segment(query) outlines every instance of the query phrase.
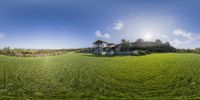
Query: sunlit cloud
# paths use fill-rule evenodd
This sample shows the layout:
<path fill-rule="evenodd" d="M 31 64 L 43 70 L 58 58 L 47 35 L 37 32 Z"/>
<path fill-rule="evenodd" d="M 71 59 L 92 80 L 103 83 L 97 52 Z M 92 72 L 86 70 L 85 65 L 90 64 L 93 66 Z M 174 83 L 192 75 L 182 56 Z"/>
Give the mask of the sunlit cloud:
<path fill-rule="evenodd" d="M 189 32 L 185 30 L 181 29 L 176 29 L 178 30 L 174 30 L 173 33 L 175 35 L 175 39 L 172 40 L 172 42 L 174 45 L 175 46 L 183 45 L 193 43 L 195 41 L 200 39 L 200 35 L 197 33 Z"/>
<path fill-rule="evenodd" d="M 178 30 L 174 30 L 173 33 L 178 36 L 180 36 L 184 38 L 191 39 L 193 39 L 192 35 L 195 33 L 188 32 L 184 30 L 180 29 L 176 29 Z"/>
<path fill-rule="evenodd" d="M 124 26 L 123 22 L 120 20 L 118 20 L 114 25 L 113 30 L 122 30 Z"/>
<path fill-rule="evenodd" d="M 177 46 L 186 44 L 191 42 L 191 40 L 181 40 L 176 38 L 174 39 L 171 41 L 170 41 L 173 45 L 174 46 L 176 47 Z"/>
<path fill-rule="evenodd" d="M 97 30 L 95 33 L 96 36 L 102 38 L 110 39 L 111 37 L 109 33 L 101 33 L 100 30 Z"/>
<path fill-rule="evenodd" d="M 170 37 L 170 32 L 176 28 L 176 26 L 174 22 L 172 21 L 175 20 L 171 18 L 168 16 L 151 15 L 153 16 L 147 15 L 140 15 L 142 16 L 133 17 L 129 17 L 129 19 L 126 19 L 122 20 L 124 25 L 123 29 L 121 33 L 123 33 L 123 37 L 131 41 L 135 41 L 136 39 L 141 38 L 147 41 L 153 41 L 158 38 L 164 41 L 168 41 L 169 35 Z"/>
<path fill-rule="evenodd" d="M 200 40 L 200 35 L 197 35 L 200 33 L 197 33 L 189 32 L 183 29 L 177 27 L 181 26 L 179 25 L 178 25 L 174 19 L 170 17 L 160 16 L 140 16 L 135 18 L 123 20 L 117 21 L 119 22 L 115 24 L 116 27 L 112 29 L 119 30 L 121 31 L 117 34 L 121 36 L 121 40 L 123 38 L 129 40 L 133 42 L 137 39 L 140 38 L 144 39 L 146 41 L 154 41 L 157 39 L 159 39 L 163 41 L 164 42 L 170 42 L 171 45 L 178 48 L 184 48 L 185 46 L 190 47 L 190 44 L 193 44 L 195 40 Z M 99 36 L 104 37 L 100 34 L 99 32 Z M 115 32 L 114 30 L 113 32 Z"/>

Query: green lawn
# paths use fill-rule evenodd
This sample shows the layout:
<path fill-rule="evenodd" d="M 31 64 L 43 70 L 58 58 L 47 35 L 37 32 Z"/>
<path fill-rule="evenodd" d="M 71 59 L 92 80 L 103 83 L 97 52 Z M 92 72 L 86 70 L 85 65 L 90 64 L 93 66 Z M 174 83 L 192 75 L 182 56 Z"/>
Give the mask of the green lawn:
<path fill-rule="evenodd" d="M 187 98 L 200 99 L 200 55 L 196 54 L 175 54 L 171 53 L 159 54 L 152 54 L 144 56 L 126 56 L 104 57 L 100 57 L 90 54 L 69 53 L 61 56 L 49 57 L 27 58 L 0 56 L 0 100 L 9 99 L 30 100 L 46 99 L 44 100 L 54 99 L 73 99 L 114 99 L 112 100 L 121 99 L 135 99 L 133 98 L 142 99 L 182 99 Z"/>

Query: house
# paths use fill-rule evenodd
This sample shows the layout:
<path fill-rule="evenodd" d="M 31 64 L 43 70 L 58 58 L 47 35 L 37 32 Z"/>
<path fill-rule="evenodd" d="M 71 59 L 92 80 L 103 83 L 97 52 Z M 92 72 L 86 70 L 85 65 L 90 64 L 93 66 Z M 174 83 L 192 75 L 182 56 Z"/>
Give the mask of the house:
<path fill-rule="evenodd" d="M 114 52 L 115 46 L 115 44 L 113 43 L 108 43 L 104 41 L 100 40 L 98 40 L 94 42 L 93 45 L 93 53 L 98 54 L 102 52 Z"/>
<path fill-rule="evenodd" d="M 129 53 L 127 54 L 131 53 L 136 50 L 148 50 L 150 52 L 171 52 L 174 48 L 170 46 L 169 42 L 163 43 L 162 44 L 161 40 L 157 39 L 155 42 L 151 41 L 145 41 L 141 39 L 136 40 L 138 41 L 133 42 L 125 41 L 125 39 L 123 44 L 123 42 L 119 44 L 109 43 L 106 42 L 101 40 L 98 40 L 93 43 L 93 53 L 96 54 L 108 55 L 117 54 L 122 54 Z"/>
<path fill-rule="evenodd" d="M 108 43 L 101 40 L 98 40 L 94 42 L 93 45 L 93 49 L 95 53 L 103 52 L 103 48 L 107 46 Z"/>

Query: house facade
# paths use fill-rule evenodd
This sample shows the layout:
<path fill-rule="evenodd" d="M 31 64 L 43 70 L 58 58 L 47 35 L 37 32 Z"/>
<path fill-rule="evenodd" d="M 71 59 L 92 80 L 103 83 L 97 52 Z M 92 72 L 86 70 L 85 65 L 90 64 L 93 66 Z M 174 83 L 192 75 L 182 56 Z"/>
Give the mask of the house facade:
<path fill-rule="evenodd" d="M 114 43 L 108 43 L 104 41 L 100 40 L 98 40 L 94 42 L 93 45 L 93 53 L 97 54 L 101 54 L 103 52 L 109 53 L 112 54 L 112 53 L 121 51 L 121 45 L 119 44 L 115 45 Z"/>
<path fill-rule="evenodd" d="M 94 42 L 93 45 L 93 52 L 96 53 L 103 52 L 103 50 L 106 46 L 107 48 L 108 43 L 104 41 L 100 40 L 98 40 Z"/>

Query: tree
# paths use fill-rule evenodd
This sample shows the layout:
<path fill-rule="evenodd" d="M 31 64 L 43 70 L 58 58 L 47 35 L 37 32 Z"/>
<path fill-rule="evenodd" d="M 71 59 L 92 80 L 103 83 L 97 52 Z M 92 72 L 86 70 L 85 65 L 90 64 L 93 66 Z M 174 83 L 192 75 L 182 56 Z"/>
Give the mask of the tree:
<path fill-rule="evenodd" d="M 144 42 L 144 40 L 142 39 L 137 39 L 136 42 Z"/>
<path fill-rule="evenodd" d="M 167 42 L 162 45 L 169 46 L 170 46 L 170 43 L 168 42 Z"/>
<path fill-rule="evenodd" d="M 130 42 L 124 39 L 122 39 L 121 42 L 122 49 L 120 50 L 124 51 L 128 51 L 129 50 L 131 46 Z"/>
<path fill-rule="evenodd" d="M 127 43 L 126 42 L 126 40 L 125 39 L 121 39 L 121 44 Z"/>
<path fill-rule="evenodd" d="M 7 55 L 10 54 L 11 50 L 10 51 L 10 47 L 4 47 L 3 49 L 3 53 Z"/>
<path fill-rule="evenodd" d="M 162 44 L 162 41 L 160 39 L 156 39 L 156 43 L 161 44 Z"/>

